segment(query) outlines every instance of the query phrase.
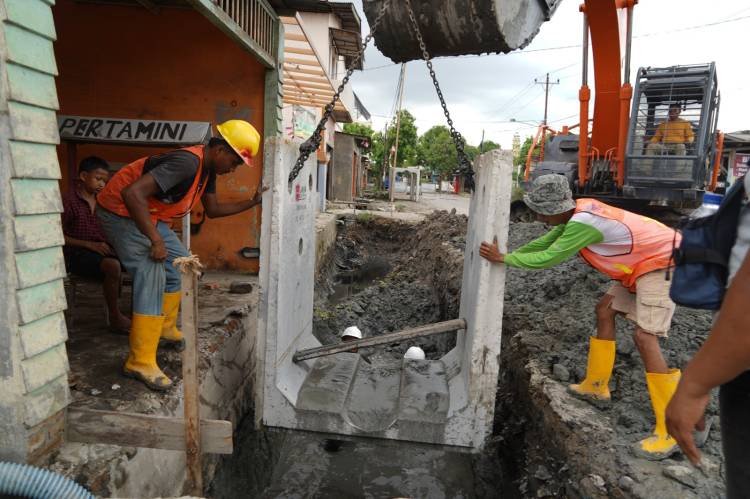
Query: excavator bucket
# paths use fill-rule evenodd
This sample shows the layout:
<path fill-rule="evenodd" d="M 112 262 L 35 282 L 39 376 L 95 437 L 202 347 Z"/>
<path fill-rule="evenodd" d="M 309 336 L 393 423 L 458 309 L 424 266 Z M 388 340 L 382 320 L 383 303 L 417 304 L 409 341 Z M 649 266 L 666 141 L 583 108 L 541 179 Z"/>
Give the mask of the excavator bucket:
<path fill-rule="evenodd" d="M 538 32 L 541 24 L 549 19 L 561 0 L 411 0 L 411 4 L 429 53 L 432 57 L 490 53 L 505 53 L 527 46 Z M 398 64 L 423 57 L 408 15 L 407 4 L 404 0 L 391 0 L 390 4 L 374 34 L 375 44 L 382 53 Z M 362 0 L 368 23 L 372 26 L 385 0 Z"/>

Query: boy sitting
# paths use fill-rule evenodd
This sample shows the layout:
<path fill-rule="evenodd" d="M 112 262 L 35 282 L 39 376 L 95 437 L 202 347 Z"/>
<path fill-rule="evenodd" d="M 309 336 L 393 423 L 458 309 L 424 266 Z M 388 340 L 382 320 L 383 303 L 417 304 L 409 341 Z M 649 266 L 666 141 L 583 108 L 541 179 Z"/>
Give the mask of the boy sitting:
<path fill-rule="evenodd" d="M 131 320 L 119 310 L 118 299 L 121 275 L 121 266 L 113 250 L 107 242 L 99 221 L 94 212 L 96 205 L 96 195 L 105 185 L 109 177 L 109 164 L 99 157 L 91 156 L 82 160 L 79 166 L 79 177 L 73 189 L 63 197 L 63 205 L 62 224 L 65 242 L 64 251 L 66 266 L 69 272 L 84 277 L 103 281 L 103 291 L 108 311 L 109 325 L 114 332 L 128 334 Z"/>

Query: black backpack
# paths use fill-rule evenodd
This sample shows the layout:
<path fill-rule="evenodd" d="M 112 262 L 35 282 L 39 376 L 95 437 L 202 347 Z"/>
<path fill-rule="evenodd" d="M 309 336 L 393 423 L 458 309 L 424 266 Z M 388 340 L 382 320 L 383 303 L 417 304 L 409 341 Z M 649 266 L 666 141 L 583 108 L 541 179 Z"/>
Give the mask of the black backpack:
<path fill-rule="evenodd" d="M 675 266 L 670 289 L 670 297 L 676 304 L 697 309 L 718 310 L 721 305 L 727 285 L 729 258 L 736 239 L 738 222 L 744 199 L 744 176 L 731 187 L 723 199 L 718 209 L 714 214 L 696 219 L 689 219 L 678 229 L 682 235 L 680 247 L 673 250 L 673 261 Z"/>

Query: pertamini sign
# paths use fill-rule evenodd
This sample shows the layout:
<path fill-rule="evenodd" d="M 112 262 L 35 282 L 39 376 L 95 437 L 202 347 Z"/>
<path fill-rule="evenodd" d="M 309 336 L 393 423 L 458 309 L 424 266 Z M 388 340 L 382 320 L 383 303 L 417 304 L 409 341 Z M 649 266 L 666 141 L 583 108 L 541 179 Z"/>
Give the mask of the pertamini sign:
<path fill-rule="evenodd" d="M 206 122 L 147 120 L 59 115 L 58 120 L 59 133 L 62 140 L 82 142 L 89 142 L 154 145 L 162 144 L 167 145 L 191 145 L 203 143 L 211 136 L 211 124 Z"/>

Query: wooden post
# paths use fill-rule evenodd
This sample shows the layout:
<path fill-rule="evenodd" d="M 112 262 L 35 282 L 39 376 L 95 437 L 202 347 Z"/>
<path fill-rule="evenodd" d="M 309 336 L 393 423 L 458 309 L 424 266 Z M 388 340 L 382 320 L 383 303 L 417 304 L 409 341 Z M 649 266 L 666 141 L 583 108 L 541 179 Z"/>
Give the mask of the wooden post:
<path fill-rule="evenodd" d="M 188 494 L 202 498 L 203 490 L 202 459 L 200 425 L 200 404 L 199 395 L 197 326 L 198 322 L 197 285 L 196 272 L 182 267 L 182 287 L 181 314 L 182 330 L 185 342 L 182 358 L 182 369 L 183 377 L 186 462 L 188 482 Z"/>

